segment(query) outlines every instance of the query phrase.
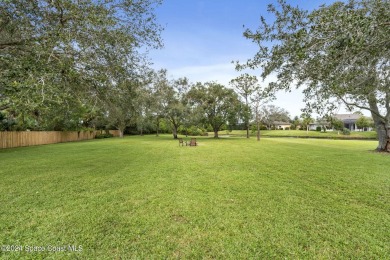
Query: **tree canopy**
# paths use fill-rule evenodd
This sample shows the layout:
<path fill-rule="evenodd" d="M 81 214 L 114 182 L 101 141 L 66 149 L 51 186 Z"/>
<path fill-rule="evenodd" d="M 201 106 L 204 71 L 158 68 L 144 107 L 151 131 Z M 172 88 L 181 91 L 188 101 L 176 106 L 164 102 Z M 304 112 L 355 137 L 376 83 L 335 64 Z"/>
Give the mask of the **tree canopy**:
<path fill-rule="evenodd" d="M 95 115 L 108 104 L 113 104 L 113 95 L 125 92 L 118 90 L 132 80 L 143 76 L 144 68 L 147 64 L 146 57 L 141 53 L 141 48 L 157 48 L 161 46 L 160 32 L 162 28 L 155 22 L 154 7 L 161 2 L 157 0 L 80 0 L 76 1 L 62 0 L 39 0 L 29 1 L 11 0 L 0 2 L 0 108 L 7 120 L 15 122 L 13 129 L 59 130 L 76 129 Z"/>
<path fill-rule="evenodd" d="M 218 139 L 218 132 L 222 126 L 230 122 L 232 125 L 237 119 L 239 109 L 241 104 L 237 95 L 232 89 L 229 89 L 220 84 L 213 82 L 209 82 L 204 84 L 199 83 L 192 87 L 188 94 L 189 100 L 189 105 L 194 107 L 211 126 L 214 132 L 214 137 Z"/>
<path fill-rule="evenodd" d="M 320 114 L 331 113 L 340 101 L 350 109 L 357 108 L 370 111 L 374 120 L 379 139 L 378 150 L 390 150 L 390 87 L 389 83 L 390 61 L 390 44 L 389 40 L 390 30 L 390 1 L 376 0 L 351 0 L 322 6 L 312 11 L 303 10 L 288 4 L 284 0 L 279 0 L 277 5 L 269 5 L 268 11 L 273 14 L 275 19 L 270 24 L 262 16 L 260 27 L 255 31 L 247 29 L 243 35 L 258 45 L 259 49 L 255 56 L 244 64 L 238 64 L 237 68 L 241 69 L 247 67 L 261 69 L 263 78 L 275 73 L 278 79 L 269 85 L 268 91 L 289 90 L 295 85 L 303 88 L 308 112 L 314 111 Z"/>
<path fill-rule="evenodd" d="M 253 94 L 260 90 L 259 89 L 258 80 L 256 76 L 252 76 L 246 73 L 247 74 L 243 74 L 236 78 L 231 80 L 230 84 L 243 99 L 244 102 L 242 110 L 242 117 L 243 117 L 246 129 L 246 137 L 249 138 L 249 135 L 250 121 L 252 117 L 252 112 L 251 105 L 253 98 Z"/>
<path fill-rule="evenodd" d="M 262 116 L 262 120 L 264 124 L 266 124 L 269 129 L 271 129 L 273 125 L 274 127 L 275 122 L 280 122 L 289 123 L 290 121 L 290 116 L 288 111 L 284 109 L 274 105 L 268 105 L 263 107 L 261 112 Z"/>

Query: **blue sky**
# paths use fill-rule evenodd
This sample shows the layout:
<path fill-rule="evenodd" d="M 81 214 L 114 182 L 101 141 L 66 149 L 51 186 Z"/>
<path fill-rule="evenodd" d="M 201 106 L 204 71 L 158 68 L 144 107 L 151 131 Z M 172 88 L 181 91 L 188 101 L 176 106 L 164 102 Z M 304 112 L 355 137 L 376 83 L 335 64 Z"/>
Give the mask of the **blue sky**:
<path fill-rule="evenodd" d="M 229 81 L 242 73 L 236 72 L 232 61 L 237 60 L 244 62 L 255 54 L 257 50 L 256 45 L 242 36 L 245 28 L 256 29 L 260 23 L 260 15 L 268 19 L 267 5 L 277 1 L 255 0 L 164 0 L 162 5 L 157 8 L 156 12 L 158 21 L 165 29 L 162 34 L 164 45 L 163 49 L 150 51 L 150 57 L 154 63 L 153 68 L 158 69 L 164 68 L 168 70 L 168 75 L 172 78 L 187 77 L 192 83 L 199 82 L 216 81 L 227 86 Z M 300 109 L 304 107 L 302 100 L 303 96 L 298 90 L 291 93 L 279 93 L 274 104 L 287 109 L 292 117 L 301 114 Z M 335 2 L 330 0 L 314 1 L 290 0 L 289 3 L 305 8 L 310 9 L 320 6 L 321 4 Z M 261 71 L 248 71 L 253 75 L 259 76 Z"/>

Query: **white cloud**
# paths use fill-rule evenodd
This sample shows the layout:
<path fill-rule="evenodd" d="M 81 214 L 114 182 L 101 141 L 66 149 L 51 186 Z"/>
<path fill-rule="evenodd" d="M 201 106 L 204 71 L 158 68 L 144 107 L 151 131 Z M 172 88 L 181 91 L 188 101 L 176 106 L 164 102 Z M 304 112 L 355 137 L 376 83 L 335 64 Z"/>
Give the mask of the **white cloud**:
<path fill-rule="evenodd" d="M 186 77 L 193 83 L 200 82 L 204 83 L 206 82 L 215 81 L 228 87 L 229 85 L 229 81 L 243 73 L 244 72 L 237 72 L 234 67 L 234 64 L 228 63 L 219 63 L 221 64 L 216 64 L 200 66 L 190 66 L 175 68 L 168 70 L 169 75 L 173 78 Z M 292 117 L 301 115 L 301 110 L 304 106 L 303 99 L 303 95 L 300 90 L 292 90 L 291 92 L 287 93 L 281 91 L 276 94 L 277 99 L 271 103 L 289 111 Z M 259 84 L 267 84 L 273 80 L 275 80 L 275 76 L 271 76 Z M 260 73 L 255 71 L 245 71 L 249 74 L 259 76 Z"/>
<path fill-rule="evenodd" d="M 235 70 L 234 64 L 227 62 L 228 63 L 223 63 L 207 65 L 192 66 L 188 66 L 172 68 L 168 68 L 168 76 L 174 79 L 182 77 L 186 77 L 193 83 L 200 82 L 204 83 L 214 81 L 229 87 L 229 81 L 243 73 Z M 295 89 L 293 85 L 291 92 L 279 91 L 276 95 L 276 100 L 270 103 L 283 108 L 289 111 L 291 117 L 300 116 L 302 113 L 301 109 L 305 108 L 305 103 L 303 102 L 304 96 L 301 89 Z M 260 80 L 260 85 L 266 85 L 270 82 L 276 80 L 276 76 L 271 74 L 264 82 Z M 349 113 L 342 105 L 336 113 Z M 252 75 L 259 76 L 260 71 L 244 71 Z M 313 114 L 312 117 L 317 117 L 317 114 Z"/>
<path fill-rule="evenodd" d="M 236 77 L 241 73 L 235 71 L 233 64 L 229 63 L 225 63 L 223 64 L 216 64 L 200 66 L 189 66 L 178 68 L 174 68 L 169 70 L 169 74 L 175 78 L 180 77 L 185 77 L 189 78 L 191 82 L 206 82 L 215 81 L 219 83 L 223 84 L 227 86 L 230 80 Z"/>

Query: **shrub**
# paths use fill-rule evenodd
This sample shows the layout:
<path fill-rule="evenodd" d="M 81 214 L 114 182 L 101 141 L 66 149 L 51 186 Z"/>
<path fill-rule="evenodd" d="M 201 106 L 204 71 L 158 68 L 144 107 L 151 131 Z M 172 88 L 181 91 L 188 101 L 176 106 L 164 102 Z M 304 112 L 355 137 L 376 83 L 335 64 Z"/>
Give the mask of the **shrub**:
<path fill-rule="evenodd" d="M 317 126 L 316 129 L 316 131 L 321 132 L 322 128 L 321 126 Z"/>
<path fill-rule="evenodd" d="M 205 131 L 204 129 L 193 126 L 189 129 L 188 133 L 189 135 L 194 136 L 199 136 L 203 135 Z"/>
<path fill-rule="evenodd" d="M 331 125 L 335 130 L 342 131 L 344 129 L 344 125 L 343 121 L 340 120 L 336 118 L 332 118 Z"/>
<path fill-rule="evenodd" d="M 206 131 L 209 132 L 213 132 L 213 129 L 211 125 L 209 123 L 206 128 Z"/>
<path fill-rule="evenodd" d="M 179 128 L 178 132 L 183 135 L 198 136 L 202 136 L 206 134 L 204 133 L 207 133 L 206 129 L 200 127 L 192 126 L 188 128 L 182 127 Z"/>
<path fill-rule="evenodd" d="M 253 124 L 251 127 L 251 129 L 252 133 L 256 133 L 257 131 L 257 124 Z M 260 130 L 268 130 L 266 126 L 262 124 L 260 126 Z"/>
<path fill-rule="evenodd" d="M 104 133 L 99 133 L 101 134 L 96 134 L 95 138 L 98 139 L 109 138 L 113 137 L 113 134 L 107 133 L 102 134 Z"/>
<path fill-rule="evenodd" d="M 345 135 L 350 135 L 350 130 L 348 128 L 344 128 L 342 132 L 344 136 Z"/>
<path fill-rule="evenodd" d="M 290 130 L 290 128 L 288 127 L 286 127 L 285 130 Z"/>

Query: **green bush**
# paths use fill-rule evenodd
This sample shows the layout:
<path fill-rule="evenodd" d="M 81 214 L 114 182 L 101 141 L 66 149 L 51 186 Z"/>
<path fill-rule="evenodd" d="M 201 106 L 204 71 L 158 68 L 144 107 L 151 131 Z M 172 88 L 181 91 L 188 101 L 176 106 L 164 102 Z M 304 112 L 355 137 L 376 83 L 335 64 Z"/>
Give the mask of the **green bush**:
<path fill-rule="evenodd" d="M 322 128 L 321 126 L 317 126 L 316 129 L 316 131 L 321 132 Z"/>
<path fill-rule="evenodd" d="M 95 138 L 98 139 L 109 138 L 113 137 L 113 134 L 107 133 L 101 133 L 99 134 L 100 133 L 96 134 Z"/>
<path fill-rule="evenodd" d="M 206 129 L 200 127 L 192 126 L 188 128 L 183 127 L 181 126 L 178 130 L 180 134 L 184 135 L 197 136 L 204 136 L 207 131 L 206 130 Z"/>
<path fill-rule="evenodd" d="M 348 128 L 344 128 L 342 132 L 344 136 L 345 135 L 350 135 L 350 130 Z"/>
<path fill-rule="evenodd" d="M 189 135 L 194 136 L 200 136 L 205 135 L 203 134 L 207 131 L 205 129 L 193 126 L 191 127 L 190 127 L 189 131 Z"/>
<path fill-rule="evenodd" d="M 252 133 L 256 133 L 257 131 L 257 126 L 258 125 L 255 124 L 251 125 L 251 131 Z M 260 130 L 268 130 L 266 126 L 262 124 L 260 126 Z"/>

